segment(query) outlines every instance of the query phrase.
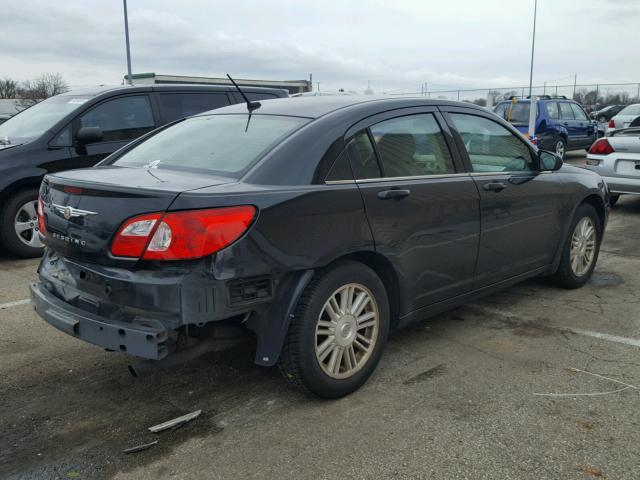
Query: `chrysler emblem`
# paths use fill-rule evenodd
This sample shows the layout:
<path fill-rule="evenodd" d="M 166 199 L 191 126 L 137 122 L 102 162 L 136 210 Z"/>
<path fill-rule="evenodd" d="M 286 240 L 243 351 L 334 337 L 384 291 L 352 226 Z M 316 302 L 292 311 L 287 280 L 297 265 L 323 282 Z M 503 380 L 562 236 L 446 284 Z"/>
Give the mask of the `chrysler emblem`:
<path fill-rule="evenodd" d="M 53 204 L 51 205 L 67 220 L 73 218 L 85 216 L 90 215 L 95 215 L 98 213 L 90 211 L 74 208 L 70 206 L 64 206 Z"/>

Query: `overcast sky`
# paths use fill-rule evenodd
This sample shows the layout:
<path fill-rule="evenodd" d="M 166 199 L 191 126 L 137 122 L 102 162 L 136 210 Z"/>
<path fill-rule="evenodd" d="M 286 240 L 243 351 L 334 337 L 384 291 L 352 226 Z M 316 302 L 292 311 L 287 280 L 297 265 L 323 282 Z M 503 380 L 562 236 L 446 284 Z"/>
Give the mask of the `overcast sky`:
<path fill-rule="evenodd" d="M 419 91 L 421 82 L 428 82 L 430 90 L 455 88 L 508 87 L 528 84 L 533 8 L 533 0 L 323 0 L 218 1 L 208 0 L 128 0 L 133 71 L 183 75 L 222 76 L 227 72 L 238 77 L 273 79 L 307 79 L 310 72 L 323 90 L 352 89 L 363 91 L 369 80 L 374 91 Z M 0 75 L 23 80 L 44 72 L 59 72 L 71 86 L 121 83 L 126 66 L 121 0 L 20 0 L 3 9 L 0 30 Z M 580 82 L 640 82 L 640 55 L 637 42 L 640 22 L 640 0 L 539 0 L 534 83 L 572 83 L 574 73 Z"/>

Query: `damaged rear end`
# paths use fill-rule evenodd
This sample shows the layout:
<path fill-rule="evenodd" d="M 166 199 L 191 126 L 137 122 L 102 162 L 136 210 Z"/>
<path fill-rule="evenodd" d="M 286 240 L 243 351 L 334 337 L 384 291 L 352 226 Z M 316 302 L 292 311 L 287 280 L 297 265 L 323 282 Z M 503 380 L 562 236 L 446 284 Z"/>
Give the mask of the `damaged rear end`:
<path fill-rule="evenodd" d="M 46 178 L 42 185 L 39 203 L 40 230 L 47 250 L 39 268 L 41 282 L 31 286 L 33 304 L 40 315 L 58 329 L 101 347 L 150 359 L 161 359 L 177 347 L 181 330 L 188 324 L 203 325 L 212 319 L 216 283 L 208 271 L 207 257 L 238 239 L 250 226 L 256 214 L 255 207 L 248 205 L 173 212 L 170 207 L 180 193 L 200 188 L 227 184 L 234 180 L 169 172 L 155 172 L 152 177 L 146 170 L 114 167 L 103 167 L 90 170 L 66 173 Z M 121 184 L 133 181 L 136 189 L 124 188 Z M 216 312 L 223 316 L 234 312 Z"/>

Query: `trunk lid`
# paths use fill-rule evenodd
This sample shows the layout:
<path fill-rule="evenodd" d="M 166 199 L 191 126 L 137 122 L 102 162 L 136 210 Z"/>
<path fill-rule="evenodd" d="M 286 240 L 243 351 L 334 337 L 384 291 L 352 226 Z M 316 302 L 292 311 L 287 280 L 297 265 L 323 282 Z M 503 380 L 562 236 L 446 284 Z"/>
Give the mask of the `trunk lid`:
<path fill-rule="evenodd" d="M 106 166 L 82 170 L 69 171 L 46 176 L 41 188 L 41 195 L 43 199 L 46 231 L 44 243 L 62 256 L 102 264 L 130 264 L 134 261 L 114 258 L 110 255 L 111 240 L 121 224 L 130 217 L 146 213 L 166 211 L 181 192 L 236 182 L 230 178 L 157 169 L 131 168 Z"/>

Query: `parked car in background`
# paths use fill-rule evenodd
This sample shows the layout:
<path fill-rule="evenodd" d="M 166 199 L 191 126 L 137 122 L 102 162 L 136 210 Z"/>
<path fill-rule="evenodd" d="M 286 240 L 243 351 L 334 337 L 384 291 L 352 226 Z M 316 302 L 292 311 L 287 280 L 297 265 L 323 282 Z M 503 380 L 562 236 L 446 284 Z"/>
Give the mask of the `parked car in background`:
<path fill-rule="evenodd" d="M 634 123 L 640 116 L 640 104 L 633 104 L 627 106 L 623 109 L 609 121 L 608 128 L 610 130 L 625 128 L 632 126 L 639 126 Z"/>
<path fill-rule="evenodd" d="M 591 112 L 590 117 L 600 122 L 601 123 L 605 123 L 609 121 L 612 117 L 618 114 L 621 110 L 625 108 L 626 105 L 609 105 L 599 110 Z"/>
<path fill-rule="evenodd" d="M 8 120 L 11 116 L 7 114 L 0 114 L 0 124 L 1 124 Z"/>
<path fill-rule="evenodd" d="M 621 194 L 640 194 L 640 127 L 632 127 L 609 132 L 607 136 L 595 142 L 587 153 L 586 168 L 600 174 L 604 179 L 611 193 L 610 204 L 614 205 L 618 200 Z"/>
<path fill-rule="evenodd" d="M 39 268 L 40 282 L 31 286 L 32 301 L 38 314 L 53 326 L 77 338 L 108 349 L 156 360 L 180 353 L 179 346 L 193 345 L 193 336 L 215 335 L 217 329 L 252 330 L 257 338 L 256 363 L 267 366 L 278 364 L 288 382 L 331 399 L 352 393 L 368 379 L 381 357 L 388 331 L 537 275 L 551 275 L 556 283 L 569 289 L 585 285 L 594 269 L 607 219 L 607 190 L 599 174 L 565 164 L 556 154 L 538 150 L 507 122 L 480 107 L 462 103 L 423 99 L 330 96 L 293 98 L 263 103 L 248 116 L 246 105 L 236 105 L 188 118 L 144 137 L 117 152 L 95 168 L 50 174 L 42 182 L 38 204 L 40 231 L 48 248 Z M 188 347 L 178 358 L 188 357 Z"/>
<path fill-rule="evenodd" d="M 588 149 L 598 137 L 597 121 L 590 120 L 584 110 L 577 102 L 561 97 L 539 96 L 537 101 L 536 110 L 535 136 L 541 149 L 552 151 L 563 158 L 567 150 Z M 514 125 L 521 132 L 527 135 L 529 126 L 530 99 L 516 99 L 497 103 L 494 112 Z"/>
<path fill-rule="evenodd" d="M 31 257 L 42 255 L 43 247 L 37 235 L 36 204 L 38 188 L 44 175 L 74 168 L 90 167 L 133 140 L 163 125 L 184 117 L 243 101 L 239 94 L 230 86 L 169 85 L 105 87 L 73 91 L 47 99 L 15 115 L 0 126 L 0 245 L 16 256 Z M 244 88 L 250 100 L 270 99 L 289 96 L 284 90 L 263 88 Z"/>

